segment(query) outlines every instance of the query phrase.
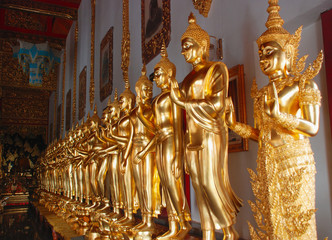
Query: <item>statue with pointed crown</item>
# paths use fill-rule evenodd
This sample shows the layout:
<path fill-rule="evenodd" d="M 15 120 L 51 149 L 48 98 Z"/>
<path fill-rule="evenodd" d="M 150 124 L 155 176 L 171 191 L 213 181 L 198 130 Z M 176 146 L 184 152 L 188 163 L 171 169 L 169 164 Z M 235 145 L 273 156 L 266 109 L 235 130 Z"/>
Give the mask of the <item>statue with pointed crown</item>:
<path fill-rule="evenodd" d="M 257 173 L 249 169 L 252 181 L 252 188 L 257 202 L 249 202 L 254 214 L 257 225 L 259 229 L 255 230 L 253 226 L 249 223 L 250 232 L 252 239 L 317 239 L 315 216 L 315 164 L 309 140 L 308 138 L 317 134 L 319 127 L 319 112 L 321 97 L 320 91 L 313 79 L 318 73 L 321 67 L 323 54 L 319 53 L 317 59 L 303 72 L 307 55 L 297 61 L 298 49 L 302 27 L 297 30 L 294 35 L 289 34 L 282 26 L 283 22 L 279 14 L 278 0 L 269 0 L 269 6 L 267 10 L 269 15 L 266 24 L 267 30 L 257 39 L 261 70 L 269 79 L 268 84 L 259 91 L 255 80 L 250 94 L 254 100 L 254 113 L 255 127 L 253 127 L 236 122 L 232 102 L 229 101 L 227 113 L 227 121 L 230 128 L 243 137 L 252 139 L 258 142 L 259 149 L 257 159 Z"/>
<path fill-rule="evenodd" d="M 170 93 L 170 78 L 175 79 L 176 73 L 176 67 L 168 58 L 165 44 L 163 44 L 161 50 L 161 60 L 154 66 L 154 81 L 162 92 L 156 96 L 152 104 L 152 109 L 153 117 L 151 118 L 143 111 L 138 111 L 138 117 L 150 132 L 154 134 L 148 145 L 135 156 L 135 161 L 142 161 L 149 152 L 156 151 L 156 162 L 162 188 L 166 204 L 169 224 L 169 230 L 162 235 L 157 237 L 158 240 L 175 239 L 184 239 L 191 228 L 189 221 L 191 220 L 190 211 L 185 195 L 183 185 L 183 140 L 181 109 L 171 100 Z"/>
<path fill-rule="evenodd" d="M 201 220 L 201 226 L 203 233 L 203 239 L 215 239 L 215 229 L 223 229 L 224 235 L 224 239 L 237 239 L 238 235 L 236 231 L 233 227 L 236 221 L 236 216 L 242 204 L 242 200 L 237 197 L 230 184 L 228 173 L 228 131 L 225 120 L 225 103 L 228 92 L 228 71 L 226 65 L 221 62 L 213 62 L 209 61 L 209 34 L 197 24 L 195 16 L 191 13 L 188 19 L 189 25 L 181 38 L 182 52 L 186 62 L 190 63 L 194 69 L 184 78 L 180 90 L 177 82 L 172 79 L 171 84 L 172 85 L 171 94 L 172 99 L 177 105 L 186 110 L 187 129 L 186 130 L 186 165 L 194 187 Z"/>

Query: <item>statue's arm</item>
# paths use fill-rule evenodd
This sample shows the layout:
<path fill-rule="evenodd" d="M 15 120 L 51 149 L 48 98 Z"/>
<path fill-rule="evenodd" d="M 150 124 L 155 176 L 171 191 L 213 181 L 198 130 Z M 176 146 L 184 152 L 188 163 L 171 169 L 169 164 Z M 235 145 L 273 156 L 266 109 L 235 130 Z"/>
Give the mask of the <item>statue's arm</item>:
<path fill-rule="evenodd" d="M 277 124 L 281 126 L 294 133 L 300 134 L 308 136 L 314 136 L 317 134 L 319 127 L 319 110 L 321 98 L 320 92 L 315 82 L 311 80 L 303 82 L 299 81 L 299 106 L 301 110 L 302 116 L 298 117 L 293 114 L 285 112 L 280 111 L 278 93 L 275 84 L 273 83 L 269 85 L 270 89 L 265 97 L 264 109 L 266 114 L 276 121 Z"/>
<path fill-rule="evenodd" d="M 104 139 L 100 138 L 99 134 L 96 132 L 95 135 L 96 138 L 101 142 L 106 144 L 106 141 Z"/>
<path fill-rule="evenodd" d="M 315 82 L 311 80 L 306 82 L 303 91 L 301 91 L 300 100 L 299 102 L 302 114 L 302 118 L 299 119 L 298 126 L 293 130 L 299 133 L 310 137 L 314 136 L 318 133 L 319 127 L 320 106 L 321 102 L 321 94 Z"/>
<path fill-rule="evenodd" d="M 117 143 L 117 141 L 112 138 L 110 138 L 107 136 L 106 135 L 105 129 L 104 131 L 103 129 L 101 135 L 103 139 L 110 143 Z M 112 131 L 111 129 L 110 131 Z M 111 127 L 112 129 L 112 126 Z"/>
<path fill-rule="evenodd" d="M 174 140 L 175 152 L 174 161 L 172 164 L 172 171 L 176 178 L 178 178 L 182 175 L 183 163 L 182 159 L 184 158 L 183 153 L 184 155 L 183 136 L 183 125 L 182 114 L 181 109 L 177 104 L 171 103 L 173 105 L 172 109 L 173 121 L 174 133 L 173 131 L 174 136 Z"/>
<path fill-rule="evenodd" d="M 171 85 L 171 93 L 170 95 L 173 102 L 182 108 L 185 108 L 185 96 L 184 98 L 183 94 L 179 88 L 178 83 L 175 78 L 171 77 L 169 77 L 169 78 Z"/>
<path fill-rule="evenodd" d="M 236 121 L 236 117 L 234 108 L 233 103 L 231 97 L 226 98 L 226 110 L 225 119 L 228 127 L 235 132 L 235 133 L 244 138 L 249 138 L 255 141 L 258 141 L 259 134 L 259 130 L 256 128 L 254 128 L 249 125 L 242 123 Z"/>
<path fill-rule="evenodd" d="M 148 153 L 154 149 L 157 139 L 157 136 L 155 135 L 145 147 L 142 151 L 138 152 L 136 156 L 135 155 L 134 163 L 137 164 L 141 162 L 146 156 Z"/>
<path fill-rule="evenodd" d="M 134 126 L 131 120 L 129 119 L 131 118 L 128 118 L 129 124 L 129 137 L 127 141 L 128 141 L 128 143 L 126 147 L 124 157 L 123 155 L 123 160 L 126 161 L 127 161 L 128 158 L 130 153 L 131 153 L 133 143 L 134 133 Z"/>
<path fill-rule="evenodd" d="M 137 116 L 139 119 L 148 130 L 153 133 L 156 133 L 157 129 L 153 121 L 150 120 L 146 118 L 141 110 L 141 108 L 138 108 L 137 115 Z M 153 118 L 154 120 L 154 117 Z"/>
<path fill-rule="evenodd" d="M 110 130 L 110 134 L 113 139 L 114 137 L 114 141 L 115 139 L 118 143 L 119 144 L 123 146 L 127 144 L 128 142 L 128 138 L 126 137 L 120 136 L 116 134 L 112 131 L 112 127 Z M 129 118 L 125 120 L 125 121 L 129 121 Z M 123 121 L 122 122 L 123 124 Z"/>

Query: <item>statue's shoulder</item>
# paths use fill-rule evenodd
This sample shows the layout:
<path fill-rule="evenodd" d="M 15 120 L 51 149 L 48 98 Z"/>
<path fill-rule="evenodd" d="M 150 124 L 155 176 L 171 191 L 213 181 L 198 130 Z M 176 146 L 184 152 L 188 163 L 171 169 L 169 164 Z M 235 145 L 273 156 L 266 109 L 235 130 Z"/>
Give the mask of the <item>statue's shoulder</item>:
<path fill-rule="evenodd" d="M 153 101 L 152 104 L 155 105 L 159 103 L 161 103 L 159 102 L 165 99 L 165 98 L 170 97 L 170 91 L 166 92 L 163 92 L 156 96 Z"/>
<path fill-rule="evenodd" d="M 131 115 L 127 115 L 123 116 L 119 119 L 118 124 L 118 125 L 122 125 L 126 123 L 129 119 L 129 116 Z"/>
<path fill-rule="evenodd" d="M 224 75 L 228 76 L 228 71 L 227 67 L 223 62 L 219 61 L 214 61 L 216 62 L 209 62 L 207 68 L 207 75 L 212 76 L 219 76 L 217 75 L 226 76 Z"/>
<path fill-rule="evenodd" d="M 218 69 L 223 70 L 227 69 L 227 67 L 223 62 L 219 61 L 212 61 L 208 63 L 208 68 L 211 69 Z"/>
<path fill-rule="evenodd" d="M 304 85 L 304 89 L 315 89 L 319 90 L 317 83 L 312 79 L 306 79 Z"/>

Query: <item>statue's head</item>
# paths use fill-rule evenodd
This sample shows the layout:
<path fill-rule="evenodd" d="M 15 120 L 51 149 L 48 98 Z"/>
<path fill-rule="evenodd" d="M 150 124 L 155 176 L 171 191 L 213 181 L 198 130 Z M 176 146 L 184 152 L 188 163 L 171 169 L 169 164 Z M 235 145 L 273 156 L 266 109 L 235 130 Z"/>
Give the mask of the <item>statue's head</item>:
<path fill-rule="evenodd" d="M 90 130 L 90 131 L 94 131 L 98 130 L 99 126 L 101 122 L 101 121 L 98 115 L 97 111 L 97 107 L 95 104 L 94 113 L 91 117 L 90 117 L 88 122 L 88 126 Z"/>
<path fill-rule="evenodd" d="M 153 84 L 152 83 L 148 78 L 146 75 L 146 70 L 145 65 L 143 65 L 140 78 L 138 80 L 135 85 L 135 90 L 137 94 L 137 102 L 140 102 L 144 104 L 150 102 L 150 101 L 152 97 Z"/>
<path fill-rule="evenodd" d="M 134 108 L 135 104 L 135 98 L 136 98 L 135 94 L 131 91 L 130 90 L 130 86 L 129 82 L 128 73 L 124 71 L 123 74 L 123 76 L 125 84 L 125 90 L 120 95 L 119 103 L 121 112 L 122 112 L 125 114 L 127 114 Z"/>
<path fill-rule="evenodd" d="M 115 89 L 114 97 L 114 101 L 112 102 L 111 103 L 111 98 L 109 99 L 107 108 L 104 115 L 103 121 L 108 123 L 115 122 L 120 118 L 120 108 L 119 104 L 118 99 L 117 89 Z"/>
<path fill-rule="evenodd" d="M 175 65 L 171 62 L 169 61 L 165 43 L 163 43 L 161 50 L 161 60 L 155 65 L 154 70 L 154 80 L 156 83 L 157 87 L 164 89 L 164 88 L 168 89 L 170 86 L 169 78 L 175 78 L 176 74 L 176 69 Z"/>
<path fill-rule="evenodd" d="M 124 112 L 127 112 L 131 110 L 135 105 L 135 96 L 129 89 L 125 89 L 125 91 L 121 94 L 120 95 L 119 103 L 120 105 L 120 110 Z"/>
<path fill-rule="evenodd" d="M 269 6 L 267 10 L 269 14 L 268 19 L 266 23 L 267 30 L 257 39 L 258 48 L 260 60 L 260 66 L 263 73 L 271 78 L 275 75 L 280 75 L 286 76 L 295 71 L 294 67 L 296 63 L 298 52 L 298 48 L 301 37 L 302 26 L 297 30 L 293 36 L 286 30 L 282 27 L 284 20 L 280 17 L 279 12 L 280 8 L 278 4 L 278 0 L 269 0 Z"/>
<path fill-rule="evenodd" d="M 209 56 L 210 38 L 207 32 L 200 27 L 196 22 L 196 20 L 195 16 L 191 13 L 188 18 L 188 21 L 189 25 L 184 33 L 181 38 L 182 51 L 181 52 L 184 56 L 185 60 L 189 63 L 194 64 L 198 62 L 204 61 L 208 60 Z"/>

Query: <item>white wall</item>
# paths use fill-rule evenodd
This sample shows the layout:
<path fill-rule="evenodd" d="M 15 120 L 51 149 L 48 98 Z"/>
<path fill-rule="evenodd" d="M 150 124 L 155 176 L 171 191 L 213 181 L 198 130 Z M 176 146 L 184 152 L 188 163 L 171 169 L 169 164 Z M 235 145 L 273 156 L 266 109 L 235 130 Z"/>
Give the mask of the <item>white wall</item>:
<path fill-rule="evenodd" d="M 265 24 L 267 17 L 267 1 L 255 0 L 237 0 L 227 1 L 213 0 L 208 19 L 204 18 L 194 8 L 191 0 L 172 0 L 171 5 L 171 41 L 167 50 L 170 60 L 174 62 L 177 67 L 177 79 L 180 83 L 190 70 L 190 66 L 186 63 L 181 55 L 180 38 L 188 26 L 187 19 L 190 12 L 194 13 L 198 22 L 209 34 L 223 39 L 224 61 L 229 68 L 238 64 L 244 64 L 246 99 L 248 123 L 253 125 L 253 103 L 249 96 L 253 77 L 257 78 L 258 87 L 262 87 L 267 83 L 267 79 L 262 75 L 257 67 L 258 60 L 255 40 L 266 30 Z M 332 237 L 331 203 L 332 163 L 328 161 L 332 154 L 329 116 L 327 105 L 327 99 L 325 70 L 324 65 L 320 74 L 315 80 L 320 88 L 323 96 L 321 109 L 320 130 L 318 134 L 311 139 L 317 167 L 316 186 L 317 227 L 319 239 L 328 236 Z M 284 27 L 292 33 L 302 24 L 304 25 L 300 50 L 300 55 L 309 54 L 307 63 L 311 63 L 323 47 L 321 30 L 320 13 L 332 7 L 332 1 L 328 0 L 280 0 L 281 11 L 280 15 L 285 21 Z M 99 98 L 99 61 L 100 42 L 110 27 L 114 26 L 113 59 L 113 89 L 117 87 L 120 94 L 124 89 L 121 67 L 122 9 L 122 1 L 97 0 L 96 7 L 95 59 L 94 65 L 95 77 L 95 100 L 97 104 L 99 115 L 107 103 L 107 99 L 100 103 Z M 249 152 L 233 153 L 229 155 L 229 173 L 234 190 L 244 201 L 244 205 L 238 215 L 236 228 L 242 238 L 249 239 L 247 221 L 254 222 L 247 200 L 253 200 L 252 192 L 247 168 L 256 169 L 257 143 L 249 142 Z M 130 22 L 131 54 L 129 70 L 129 76 L 132 92 L 136 81 L 140 75 L 142 65 L 141 50 L 141 1 L 133 0 L 130 3 Z M 87 79 L 90 80 L 90 45 L 91 19 L 90 0 L 82 0 L 79 10 L 79 31 L 77 77 L 77 93 L 78 91 L 78 77 L 83 67 L 87 65 Z M 66 70 L 66 86 L 65 95 L 72 84 L 72 75 L 68 74 L 73 70 Z M 67 44 L 67 63 L 73 61 L 72 50 L 73 44 Z M 151 73 L 155 64 L 159 61 L 160 57 L 158 56 L 147 65 L 147 74 Z M 192 200 L 192 214 L 194 220 L 199 220 L 198 212 Z M 89 82 L 87 88 L 86 115 L 89 111 Z M 54 121 L 52 113 L 55 108 L 50 108 L 50 122 Z M 72 32 L 68 37 L 67 41 L 73 42 Z M 158 94 L 159 90 L 154 86 L 154 95 Z M 77 99 L 77 115 L 78 113 L 78 97 Z M 51 95 L 50 102 L 54 100 Z M 73 26 L 71 32 L 75 31 Z"/>

